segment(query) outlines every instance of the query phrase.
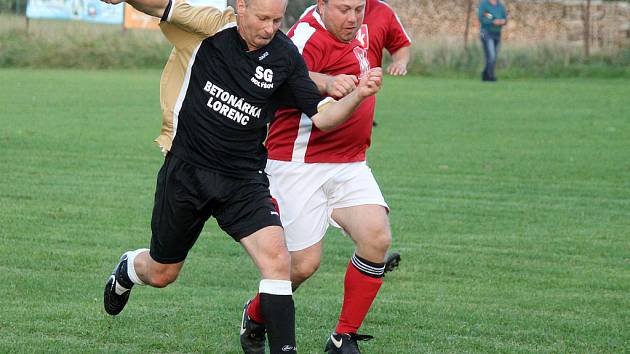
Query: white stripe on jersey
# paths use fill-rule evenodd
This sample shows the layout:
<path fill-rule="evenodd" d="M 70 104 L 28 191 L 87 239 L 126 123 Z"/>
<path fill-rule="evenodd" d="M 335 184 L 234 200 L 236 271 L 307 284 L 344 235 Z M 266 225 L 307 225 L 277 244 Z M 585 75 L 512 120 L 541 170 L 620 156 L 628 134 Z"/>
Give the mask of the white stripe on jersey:
<path fill-rule="evenodd" d="M 308 23 L 302 22 L 297 25 L 293 33 L 291 39 L 295 45 L 298 49 L 299 53 L 302 54 L 305 46 L 308 41 L 311 37 L 316 31 L 316 29 L 310 26 Z"/>
<path fill-rule="evenodd" d="M 310 11 L 316 7 L 317 7 L 317 5 L 313 5 L 311 6 L 306 8 L 306 10 L 300 15 L 299 19 L 301 19 L 306 15 L 307 15 L 309 11 Z"/>
<path fill-rule="evenodd" d="M 180 89 L 179 95 L 173 110 L 173 140 L 175 137 L 177 132 L 178 120 L 179 113 L 181 109 L 184 98 L 185 98 L 190 81 L 191 71 L 198 51 L 200 47 L 203 42 L 200 43 L 194 50 L 189 60 L 184 80 Z"/>
<path fill-rule="evenodd" d="M 302 113 L 300 119 L 298 134 L 294 143 L 292 157 L 291 161 L 298 162 L 304 162 L 307 148 L 310 137 L 312 130 L 313 122 L 306 114 Z"/>
<path fill-rule="evenodd" d="M 168 10 L 168 13 L 166 18 L 166 22 L 170 22 L 173 13 L 173 9 L 175 6 L 175 2 L 173 1 L 170 2 L 171 5 Z"/>

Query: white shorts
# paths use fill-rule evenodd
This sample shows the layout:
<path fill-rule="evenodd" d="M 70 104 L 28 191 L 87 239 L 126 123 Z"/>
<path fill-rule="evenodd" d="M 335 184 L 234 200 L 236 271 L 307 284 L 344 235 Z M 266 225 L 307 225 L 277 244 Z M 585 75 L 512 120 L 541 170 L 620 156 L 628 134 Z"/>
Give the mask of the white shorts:
<path fill-rule="evenodd" d="M 369 168 L 365 162 L 347 163 L 309 163 L 268 160 L 265 171 L 269 176 L 271 194 L 278 202 L 287 245 L 289 251 L 296 251 L 304 249 L 317 243 L 323 238 L 329 225 L 340 228 L 338 224 L 332 220 L 331 216 L 333 209 L 362 205 L 374 204 L 388 208 L 378 185 Z"/>

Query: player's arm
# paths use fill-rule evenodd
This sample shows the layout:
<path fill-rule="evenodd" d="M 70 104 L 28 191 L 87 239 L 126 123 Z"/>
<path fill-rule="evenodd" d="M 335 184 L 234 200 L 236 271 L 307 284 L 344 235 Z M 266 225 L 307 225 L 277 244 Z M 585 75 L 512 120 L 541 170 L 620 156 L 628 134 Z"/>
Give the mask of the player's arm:
<path fill-rule="evenodd" d="M 402 76 L 407 74 L 407 67 L 409 63 L 411 56 L 411 51 L 410 46 L 406 46 L 399 49 L 391 54 L 392 58 L 392 62 L 389 66 L 387 71 L 390 75 L 397 76 Z"/>
<path fill-rule="evenodd" d="M 355 89 L 359 81 L 355 75 L 338 75 L 334 76 L 321 73 L 321 69 L 325 66 L 325 60 L 327 49 L 324 42 L 316 40 L 310 40 L 306 42 L 302 42 L 303 33 L 299 32 L 311 27 L 300 22 L 297 28 L 292 29 L 293 33 L 289 33 L 291 38 L 297 46 L 302 48 L 300 53 L 309 71 L 308 73 L 311 80 L 315 83 L 320 94 L 338 98 L 344 97 Z"/>
<path fill-rule="evenodd" d="M 236 17 L 233 9 L 229 6 L 224 10 L 220 10 L 212 6 L 193 6 L 183 0 L 175 1 L 172 0 L 171 4 L 162 18 L 162 23 L 172 24 L 187 32 L 206 38 L 214 35 L 227 24 L 236 21 Z"/>
<path fill-rule="evenodd" d="M 338 101 L 329 104 L 325 107 L 320 106 L 317 114 L 311 117 L 314 125 L 319 129 L 323 131 L 330 130 L 346 121 L 350 117 L 354 111 L 364 99 L 377 93 L 380 89 L 382 85 L 382 72 L 381 68 L 373 68 L 361 78 L 356 89 Z"/>
<path fill-rule="evenodd" d="M 356 87 L 359 81 L 355 75 L 347 75 L 343 74 L 335 76 L 314 72 L 309 72 L 310 77 L 316 85 L 321 94 L 339 98 L 343 97 L 352 92 Z"/>
<path fill-rule="evenodd" d="M 404 27 L 400 19 L 392 9 L 385 6 L 383 15 L 386 19 L 388 17 L 387 33 L 384 40 L 384 46 L 390 54 L 392 58 L 392 62 L 386 71 L 391 75 L 396 76 L 407 75 L 407 67 L 411 58 L 411 40 L 404 28 Z"/>
<path fill-rule="evenodd" d="M 126 0 L 127 4 L 128 3 L 136 9 L 148 15 L 161 18 L 163 16 L 164 12 L 169 4 L 169 0 Z M 118 4 L 126 1 L 124 0 L 100 0 L 103 2 L 110 4 Z"/>
<path fill-rule="evenodd" d="M 361 78 L 355 90 L 338 101 L 330 97 L 322 100 L 322 95 L 309 75 L 307 67 L 315 71 L 319 70 L 319 63 L 309 53 L 306 46 L 301 56 L 296 48 L 294 54 L 294 67 L 287 83 L 287 88 L 294 100 L 292 105 L 300 110 L 309 117 L 317 128 L 323 131 L 327 131 L 345 122 L 364 99 L 379 92 L 382 83 L 382 68 L 373 68 Z"/>

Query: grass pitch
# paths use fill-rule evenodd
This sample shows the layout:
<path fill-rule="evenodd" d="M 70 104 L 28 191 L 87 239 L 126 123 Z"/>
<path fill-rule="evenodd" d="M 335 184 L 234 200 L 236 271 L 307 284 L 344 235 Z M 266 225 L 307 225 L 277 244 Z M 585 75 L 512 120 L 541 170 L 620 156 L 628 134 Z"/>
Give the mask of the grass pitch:
<path fill-rule="evenodd" d="M 388 77 L 377 102 L 378 115 L 369 162 L 391 207 L 393 248 L 403 253 L 401 268 L 385 277 L 385 283 L 361 331 L 377 338 L 361 345 L 365 353 L 490 353 L 627 352 L 630 347 L 630 126 L 630 83 L 626 80 L 557 80 L 505 81 L 488 85 L 475 81 Z M 241 307 L 257 286 L 258 275 L 245 253 L 210 221 L 176 283 L 165 289 L 135 288 L 127 308 L 118 317 L 110 317 L 102 310 L 102 288 L 119 255 L 128 249 L 148 246 L 150 217 L 156 174 L 163 158 L 152 142 L 159 129 L 158 71 L 123 71 L 101 72 L 1 70 L 0 81 L 0 352 L 161 352 L 239 353 L 238 332 Z M 341 306 L 343 273 L 353 248 L 350 241 L 334 230 L 328 233 L 321 270 L 295 294 L 300 353 L 320 353 Z"/>

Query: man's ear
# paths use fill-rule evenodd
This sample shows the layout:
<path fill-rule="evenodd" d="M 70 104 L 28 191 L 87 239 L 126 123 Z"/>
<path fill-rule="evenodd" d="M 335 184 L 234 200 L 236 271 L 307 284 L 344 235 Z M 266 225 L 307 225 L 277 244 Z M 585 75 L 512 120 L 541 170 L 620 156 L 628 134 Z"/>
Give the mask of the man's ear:
<path fill-rule="evenodd" d="M 236 6 L 237 14 L 240 14 L 245 12 L 246 4 L 245 5 L 245 0 L 236 0 Z"/>

